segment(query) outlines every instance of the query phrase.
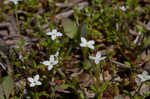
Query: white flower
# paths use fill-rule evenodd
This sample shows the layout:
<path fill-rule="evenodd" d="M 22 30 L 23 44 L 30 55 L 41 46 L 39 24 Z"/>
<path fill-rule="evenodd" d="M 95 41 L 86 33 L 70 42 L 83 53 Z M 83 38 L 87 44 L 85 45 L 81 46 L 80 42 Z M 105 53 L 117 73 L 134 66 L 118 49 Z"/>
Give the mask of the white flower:
<path fill-rule="evenodd" d="M 54 56 L 57 58 L 59 54 L 59 50 L 60 50 L 59 48 Z"/>
<path fill-rule="evenodd" d="M 105 59 L 107 57 L 101 57 L 101 53 L 99 52 L 98 51 L 95 57 L 91 56 L 88 57 L 93 60 L 94 60 L 96 64 L 99 64 L 100 61 Z"/>
<path fill-rule="evenodd" d="M 9 1 L 14 3 L 16 5 L 19 3 L 17 2 L 22 0 L 9 0 Z"/>
<path fill-rule="evenodd" d="M 143 73 L 142 74 L 138 74 L 137 77 L 141 79 L 141 83 L 142 82 L 149 80 L 150 80 L 150 74 L 149 76 L 147 71 L 143 71 Z"/>
<path fill-rule="evenodd" d="M 93 43 L 94 44 L 95 44 L 94 40 L 87 41 L 84 37 L 81 37 L 81 41 L 80 46 L 83 47 L 90 47 L 88 48 L 94 49 Z"/>
<path fill-rule="evenodd" d="M 47 66 L 48 66 L 48 70 L 51 70 L 53 66 L 57 64 L 58 62 L 58 60 L 55 60 L 55 55 L 51 55 L 49 59 L 49 61 L 44 61 L 43 64 Z M 56 55 L 56 57 L 57 57 L 57 56 Z"/>
<path fill-rule="evenodd" d="M 51 31 L 53 32 L 49 32 L 45 34 L 50 35 L 52 40 L 55 40 L 57 36 L 62 36 L 62 33 L 56 31 L 58 30 L 55 29 L 53 30 Z"/>
<path fill-rule="evenodd" d="M 34 78 L 30 77 L 27 78 L 27 79 L 30 83 L 30 87 L 33 87 L 37 85 L 41 85 L 42 84 L 39 80 L 39 75 L 35 75 Z"/>
<path fill-rule="evenodd" d="M 122 11 L 126 11 L 126 10 L 125 6 L 121 6 L 120 8 Z"/>

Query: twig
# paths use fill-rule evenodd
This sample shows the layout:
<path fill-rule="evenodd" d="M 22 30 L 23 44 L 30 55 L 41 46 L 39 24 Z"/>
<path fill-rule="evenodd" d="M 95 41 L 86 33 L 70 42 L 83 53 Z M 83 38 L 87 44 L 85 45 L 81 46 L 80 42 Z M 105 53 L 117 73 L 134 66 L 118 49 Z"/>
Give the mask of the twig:
<path fill-rule="evenodd" d="M 140 39 L 142 36 L 141 32 L 140 31 L 133 42 L 134 44 L 138 44 L 139 43 L 140 45 Z"/>
<path fill-rule="evenodd" d="M 5 30 L 5 29 L 10 33 L 8 34 L 12 34 L 16 33 L 16 32 L 12 26 L 13 25 L 7 22 L 4 23 L 1 23 L 0 26 L 0 28 Z"/>
<path fill-rule="evenodd" d="M 75 0 L 75 1 L 67 3 L 56 3 L 55 5 L 58 7 L 63 8 L 67 7 L 71 7 L 82 1 L 83 0 Z"/>
<path fill-rule="evenodd" d="M 0 65 L 5 71 L 6 69 L 6 68 L 1 62 Z"/>
<path fill-rule="evenodd" d="M 131 29 L 129 29 L 129 33 L 133 35 L 134 36 L 138 36 L 139 34 Z"/>
<path fill-rule="evenodd" d="M 142 26 L 149 31 L 150 31 L 150 27 L 149 27 L 144 23 L 138 20 L 137 19 L 137 24 L 141 25 Z"/>
<path fill-rule="evenodd" d="M 110 62 L 114 62 L 112 63 L 116 64 L 117 67 L 126 69 L 130 69 L 130 67 L 124 64 L 117 61 L 110 60 L 112 61 Z"/>
<path fill-rule="evenodd" d="M 59 19 L 66 18 L 73 14 L 74 12 L 74 10 L 68 10 L 70 11 L 60 13 L 56 15 L 55 14 L 55 18 Z M 88 6 L 88 2 L 84 2 L 80 3 L 77 5 L 80 10 L 81 10 L 87 6 Z"/>
<path fill-rule="evenodd" d="M 60 68 L 56 70 L 58 71 L 58 73 L 63 77 L 65 78 L 66 76 L 62 71 Z"/>

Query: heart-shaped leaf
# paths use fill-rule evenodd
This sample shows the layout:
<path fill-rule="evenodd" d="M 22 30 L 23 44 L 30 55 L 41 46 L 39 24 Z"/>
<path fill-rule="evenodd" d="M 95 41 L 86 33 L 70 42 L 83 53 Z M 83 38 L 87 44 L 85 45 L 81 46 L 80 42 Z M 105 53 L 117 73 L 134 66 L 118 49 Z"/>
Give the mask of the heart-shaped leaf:
<path fill-rule="evenodd" d="M 75 38 L 77 34 L 78 28 L 74 21 L 73 21 L 70 19 L 63 19 L 62 22 L 62 26 L 63 24 L 64 31 L 69 38 L 74 39 Z"/>

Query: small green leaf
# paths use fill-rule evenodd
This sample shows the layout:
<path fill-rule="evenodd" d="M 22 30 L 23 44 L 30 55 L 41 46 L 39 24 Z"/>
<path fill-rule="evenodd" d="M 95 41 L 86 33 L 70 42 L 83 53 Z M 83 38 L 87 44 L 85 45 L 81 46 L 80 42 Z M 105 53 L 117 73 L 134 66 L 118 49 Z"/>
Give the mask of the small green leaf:
<path fill-rule="evenodd" d="M 67 19 L 63 19 L 62 22 L 62 26 L 63 24 L 64 31 L 69 38 L 74 39 L 77 34 L 78 27 L 77 26 L 75 23 L 76 22 L 71 21 L 73 20 Z"/>
<path fill-rule="evenodd" d="M 80 93 L 80 99 L 85 99 L 85 97 L 83 93 Z"/>
<path fill-rule="evenodd" d="M 100 93 L 103 93 L 105 90 L 110 84 L 109 82 L 104 82 L 101 87 L 100 89 Z"/>
<path fill-rule="evenodd" d="M 114 99 L 124 99 L 123 96 L 119 95 L 120 96 L 115 96 Z"/>
<path fill-rule="evenodd" d="M 124 61 L 125 65 L 129 66 L 130 68 L 131 66 L 130 62 L 126 61 L 125 62 Z"/>
<path fill-rule="evenodd" d="M 64 88 L 65 88 L 65 89 L 70 87 L 70 85 L 68 84 L 63 84 L 59 87 Z"/>
<path fill-rule="evenodd" d="M 6 77 L 4 77 L 3 80 L 2 85 L 3 91 L 6 97 L 6 99 L 9 99 L 9 95 L 10 95 L 12 90 L 14 86 L 14 83 L 12 77 L 8 76 Z"/>
<path fill-rule="evenodd" d="M 118 35 L 121 41 L 126 48 L 130 48 L 129 45 L 122 34 L 118 33 Z"/>

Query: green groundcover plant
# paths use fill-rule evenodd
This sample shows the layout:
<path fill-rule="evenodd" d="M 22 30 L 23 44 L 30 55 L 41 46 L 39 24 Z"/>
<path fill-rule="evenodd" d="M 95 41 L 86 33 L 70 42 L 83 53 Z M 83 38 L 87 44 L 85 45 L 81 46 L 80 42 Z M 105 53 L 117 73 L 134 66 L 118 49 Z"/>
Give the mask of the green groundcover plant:
<path fill-rule="evenodd" d="M 0 6 L 0 99 L 79 99 L 148 99 L 150 92 L 150 86 L 149 79 L 150 81 L 149 69 L 146 64 L 150 62 L 149 53 L 150 9 L 150 0 L 2 0 Z M 6 36 L 5 29 L 8 34 Z"/>

